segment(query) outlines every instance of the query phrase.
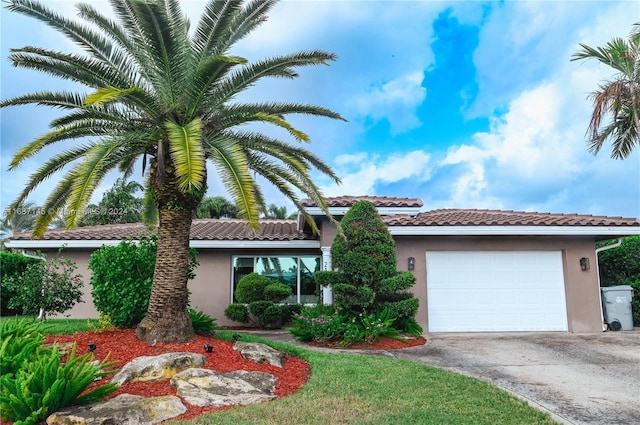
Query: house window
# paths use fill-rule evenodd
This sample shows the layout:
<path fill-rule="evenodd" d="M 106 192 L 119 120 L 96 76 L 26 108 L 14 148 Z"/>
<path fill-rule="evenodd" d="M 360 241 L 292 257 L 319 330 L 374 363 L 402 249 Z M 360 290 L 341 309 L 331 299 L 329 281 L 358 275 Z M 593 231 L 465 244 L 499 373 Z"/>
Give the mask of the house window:
<path fill-rule="evenodd" d="M 315 282 L 313 276 L 315 272 L 320 270 L 321 257 L 304 257 L 279 256 L 275 257 L 237 257 L 233 258 L 233 274 L 232 278 L 233 286 L 232 301 L 235 301 L 235 291 L 237 284 L 243 276 L 252 273 L 257 273 L 261 275 L 267 276 L 291 287 L 292 291 L 292 295 L 283 302 L 286 303 L 302 303 L 309 304 L 316 303 L 318 299 Z"/>

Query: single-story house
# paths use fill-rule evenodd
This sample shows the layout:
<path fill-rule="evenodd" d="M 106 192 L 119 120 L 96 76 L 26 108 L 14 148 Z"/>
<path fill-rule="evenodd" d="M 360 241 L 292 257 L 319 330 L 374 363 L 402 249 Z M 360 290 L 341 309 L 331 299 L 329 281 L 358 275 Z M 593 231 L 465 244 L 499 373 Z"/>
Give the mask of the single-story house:
<path fill-rule="evenodd" d="M 603 324 L 595 241 L 640 234 L 640 220 L 633 218 L 495 210 L 445 209 L 423 211 L 421 199 L 373 196 L 327 198 L 330 213 L 339 220 L 356 201 L 364 199 L 374 203 L 395 241 L 399 271 L 412 271 L 417 280 L 412 290 L 421 303 L 416 319 L 426 332 L 557 331 L 594 333 L 603 331 Z M 337 227 L 310 201 L 305 201 L 305 206 L 318 225 L 321 234 L 314 236 L 303 220 L 263 220 L 257 233 L 249 231 L 241 219 L 195 219 L 191 229 L 191 247 L 197 249 L 199 263 L 194 280 L 189 283 L 192 306 L 218 319 L 219 324 L 232 325 L 223 312 L 232 301 L 235 284 L 243 275 L 254 272 L 273 276 L 295 288 L 290 302 L 313 303 L 318 301 L 313 276 L 314 271 L 331 269 L 330 249 Z M 115 245 L 125 238 L 137 237 L 147 231 L 142 224 L 122 224 L 47 231 L 41 240 L 32 239 L 29 234 L 13 234 L 5 246 L 18 250 L 39 251 L 51 256 L 64 245 L 64 255 L 77 263 L 86 283 L 84 301 L 69 311 L 72 317 L 85 318 L 98 317 L 90 296 L 88 261 L 91 253 L 103 245 Z M 325 303 L 331 303 L 331 292 L 326 288 L 321 295 Z"/>

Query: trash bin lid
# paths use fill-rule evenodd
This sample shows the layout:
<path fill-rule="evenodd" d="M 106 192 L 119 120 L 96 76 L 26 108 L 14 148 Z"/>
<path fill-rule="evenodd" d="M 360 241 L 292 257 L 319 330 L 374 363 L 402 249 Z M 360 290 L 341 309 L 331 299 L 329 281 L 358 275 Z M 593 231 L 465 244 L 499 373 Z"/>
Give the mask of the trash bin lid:
<path fill-rule="evenodd" d="M 614 291 L 632 291 L 633 287 L 629 285 L 616 285 L 618 286 L 601 287 L 601 290 L 605 292 Z"/>

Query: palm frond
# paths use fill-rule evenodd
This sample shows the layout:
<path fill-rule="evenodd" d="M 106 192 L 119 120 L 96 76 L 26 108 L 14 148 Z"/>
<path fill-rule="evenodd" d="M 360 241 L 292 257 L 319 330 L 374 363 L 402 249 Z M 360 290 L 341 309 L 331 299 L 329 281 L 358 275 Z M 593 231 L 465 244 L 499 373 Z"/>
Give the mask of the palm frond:
<path fill-rule="evenodd" d="M 179 187 L 184 193 L 193 189 L 200 190 L 203 188 L 206 172 L 205 155 L 201 140 L 201 124 L 199 118 L 184 126 L 168 121 L 165 125 L 168 134 L 171 158 L 176 167 L 175 173 L 177 177 Z"/>
<path fill-rule="evenodd" d="M 17 67 L 39 71 L 64 79 L 80 83 L 90 87 L 115 86 L 119 86 L 128 87 L 128 81 L 122 78 L 122 75 L 100 61 L 73 54 L 65 54 L 45 49 L 28 46 L 20 49 L 11 49 L 11 53 L 8 57 L 12 64 Z"/>
<path fill-rule="evenodd" d="M 43 91 L 11 98 L 0 102 L 0 107 L 34 104 L 45 106 L 50 106 L 62 109 L 69 109 L 80 108 L 84 101 L 84 96 L 78 93 L 64 92 L 55 92 Z"/>
<path fill-rule="evenodd" d="M 259 226 L 259 215 L 258 200 L 256 196 L 256 185 L 252 177 L 246 161 L 242 148 L 231 140 L 221 136 L 221 138 L 210 140 L 205 140 L 204 145 L 206 152 L 220 175 L 233 200 L 238 207 L 239 216 L 246 219 L 251 229 L 257 230 Z"/>
<path fill-rule="evenodd" d="M 74 168 L 72 178 L 73 182 L 69 196 L 68 209 L 65 215 L 68 227 L 75 227 L 83 216 L 82 212 L 89 201 L 91 196 L 104 177 L 114 166 L 120 160 L 119 149 L 121 144 L 116 141 L 110 141 L 101 143 L 96 145 L 85 155 L 85 159 Z"/>

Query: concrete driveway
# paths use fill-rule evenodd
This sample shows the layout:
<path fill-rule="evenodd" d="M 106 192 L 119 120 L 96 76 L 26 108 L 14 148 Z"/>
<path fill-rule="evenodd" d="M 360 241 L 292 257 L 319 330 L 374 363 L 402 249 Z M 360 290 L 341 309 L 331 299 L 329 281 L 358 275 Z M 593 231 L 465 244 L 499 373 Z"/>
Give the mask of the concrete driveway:
<path fill-rule="evenodd" d="M 532 405 L 549 412 L 559 422 L 570 424 L 640 424 L 640 328 L 633 331 L 583 335 L 566 333 L 435 334 L 427 335 L 428 343 L 423 347 L 389 351 L 385 355 L 417 361 L 488 381 L 526 400 Z"/>
<path fill-rule="evenodd" d="M 424 335 L 428 341 L 424 346 L 388 351 L 369 351 L 343 350 L 350 353 L 374 354 L 416 361 L 487 381 L 527 401 L 533 406 L 548 412 L 560 423 L 580 425 L 640 425 L 640 327 L 633 331 L 607 332 L 599 334 L 543 333 L 489 333 L 449 334 L 441 333 Z M 312 347 L 296 342 L 288 331 L 259 331 L 254 334 L 267 338 L 328 352 L 343 351 Z"/>

